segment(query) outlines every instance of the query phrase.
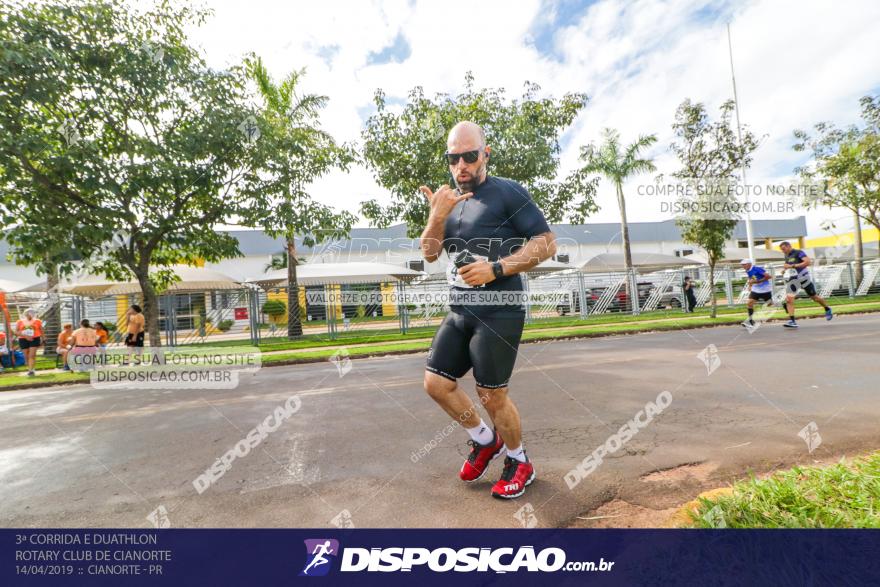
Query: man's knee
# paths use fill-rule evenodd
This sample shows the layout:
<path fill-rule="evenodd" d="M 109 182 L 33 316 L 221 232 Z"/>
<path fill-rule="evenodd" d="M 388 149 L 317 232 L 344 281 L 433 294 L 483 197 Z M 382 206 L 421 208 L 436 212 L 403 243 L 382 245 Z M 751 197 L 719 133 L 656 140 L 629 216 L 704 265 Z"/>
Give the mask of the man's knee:
<path fill-rule="evenodd" d="M 456 389 L 456 382 L 429 371 L 425 371 L 424 376 L 424 389 L 431 398 L 438 401 Z"/>
<path fill-rule="evenodd" d="M 477 391 L 480 398 L 481 402 L 490 413 L 495 411 L 503 406 L 508 400 L 508 387 L 494 388 L 484 388 L 477 385 Z"/>

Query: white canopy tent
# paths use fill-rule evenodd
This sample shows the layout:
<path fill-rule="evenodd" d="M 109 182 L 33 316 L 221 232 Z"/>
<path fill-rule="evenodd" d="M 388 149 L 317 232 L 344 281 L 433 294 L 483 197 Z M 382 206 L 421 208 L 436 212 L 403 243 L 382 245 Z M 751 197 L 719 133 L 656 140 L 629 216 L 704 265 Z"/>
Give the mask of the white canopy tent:
<path fill-rule="evenodd" d="M 335 284 L 378 283 L 400 281 L 406 282 L 425 274 L 402 266 L 384 263 L 362 262 L 349 262 L 347 263 L 322 263 L 302 264 L 297 266 L 297 281 L 299 286 L 309 286 Z M 266 289 L 286 286 L 288 280 L 287 269 L 279 269 L 267 273 L 264 277 L 251 281 Z"/>
<path fill-rule="evenodd" d="M 536 266 L 528 271 L 528 275 L 541 274 L 546 274 L 575 269 L 573 265 L 549 259 L 540 263 Z"/>
<path fill-rule="evenodd" d="M 632 252 L 632 265 L 637 270 L 649 272 L 667 269 L 672 269 L 705 264 L 700 260 L 689 257 L 679 257 L 656 253 Z M 618 273 L 626 270 L 623 253 L 604 253 L 595 256 L 581 265 L 580 270 L 585 273 Z"/>
<path fill-rule="evenodd" d="M 171 266 L 178 280 L 161 293 L 162 294 L 197 291 L 242 289 L 242 284 L 230 277 L 219 272 L 204 268 L 181 265 Z M 119 282 L 107 280 L 104 276 L 88 275 L 81 277 L 70 277 L 63 279 L 59 285 L 59 292 L 69 294 L 95 298 L 117 295 L 141 294 L 140 285 L 135 281 Z M 44 281 L 21 290 L 27 292 L 47 292 L 47 283 Z"/>
<path fill-rule="evenodd" d="M 10 280 L 0 279 L 0 291 L 8 293 L 15 293 L 21 291 L 25 289 L 27 284 L 21 282 Z"/>
<path fill-rule="evenodd" d="M 573 265 L 549 259 L 547 259 L 528 271 L 531 276 L 537 274 L 542 275 L 562 271 L 576 269 Z M 431 277 L 441 276 L 446 274 L 446 270 L 444 269 L 430 273 Z"/>
<path fill-rule="evenodd" d="M 722 257 L 717 264 L 726 265 L 739 265 L 741 260 L 745 258 L 749 258 L 749 252 L 747 248 L 724 248 Z M 783 262 L 784 258 L 784 254 L 780 251 L 754 247 L 755 263 L 770 262 Z M 705 251 L 700 250 L 685 258 L 694 260 L 693 264 L 708 264 L 708 257 Z"/>

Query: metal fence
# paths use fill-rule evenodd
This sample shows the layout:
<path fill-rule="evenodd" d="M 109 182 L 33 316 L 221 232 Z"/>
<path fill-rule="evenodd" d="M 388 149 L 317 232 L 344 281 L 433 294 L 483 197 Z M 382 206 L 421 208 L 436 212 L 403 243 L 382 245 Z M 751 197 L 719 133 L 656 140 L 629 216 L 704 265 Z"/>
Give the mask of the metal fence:
<path fill-rule="evenodd" d="M 585 321 L 599 315 L 636 314 L 659 311 L 680 312 L 686 310 L 682 286 L 686 274 L 694 280 L 698 308 L 709 304 L 713 294 L 718 305 L 732 307 L 747 302 L 746 275 L 739 266 L 716 268 L 714 291 L 709 287 L 708 267 L 645 272 L 586 274 L 573 269 L 552 273 L 523 275 L 527 296 L 527 322 L 538 323 L 566 317 Z M 340 339 L 422 331 L 429 332 L 446 316 L 448 286 L 443 276 L 427 276 L 408 283 L 342 284 L 302 287 L 298 290 L 303 334 L 312 339 Z M 256 344 L 287 340 L 287 289 L 282 287 L 268 290 L 250 286 L 239 289 L 175 293 L 159 296 L 159 322 L 164 345 L 206 344 L 236 340 Z M 880 259 L 864 262 L 860 271 L 854 262 L 816 265 L 810 269 L 819 294 L 823 297 L 857 297 L 880 293 Z M 104 323 L 110 331 L 110 345 L 123 345 L 127 325 L 126 310 L 133 303 L 140 303 L 139 296 L 111 296 L 98 299 L 61 295 L 61 321 L 76 324 L 83 318 Z M 13 324 L 27 306 L 47 311 L 51 300 L 46 296 L 16 297 L 9 306 Z M 785 294 L 780 264 L 763 265 L 775 276 L 772 282 L 775 301 L 781 302 Z"/>

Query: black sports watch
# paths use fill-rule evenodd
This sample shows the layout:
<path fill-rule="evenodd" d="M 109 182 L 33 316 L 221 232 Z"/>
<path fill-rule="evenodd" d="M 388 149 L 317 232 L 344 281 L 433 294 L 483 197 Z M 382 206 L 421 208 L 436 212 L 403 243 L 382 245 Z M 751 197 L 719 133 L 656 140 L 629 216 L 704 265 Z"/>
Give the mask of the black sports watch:
<path fill-rule="evenodd" d="M 504 269 L 502 263 L 499 261 L 497 261 L 492 264 L 493 273 L 496 279 L 500 278 L 504 276 Z"/>

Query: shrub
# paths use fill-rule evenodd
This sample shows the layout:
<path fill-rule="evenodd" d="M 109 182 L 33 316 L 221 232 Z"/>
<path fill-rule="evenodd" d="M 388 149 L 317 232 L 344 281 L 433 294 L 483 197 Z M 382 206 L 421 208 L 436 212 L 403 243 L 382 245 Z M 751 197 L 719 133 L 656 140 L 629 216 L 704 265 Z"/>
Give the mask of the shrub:
<path fill-rule="evenodd" d="M 262 305 L 262 313 L 269 316 L 274 317 L 285 315 L 287 312 L 287 308 L 285 303 L 279 300 L 269 300 Z"/>

